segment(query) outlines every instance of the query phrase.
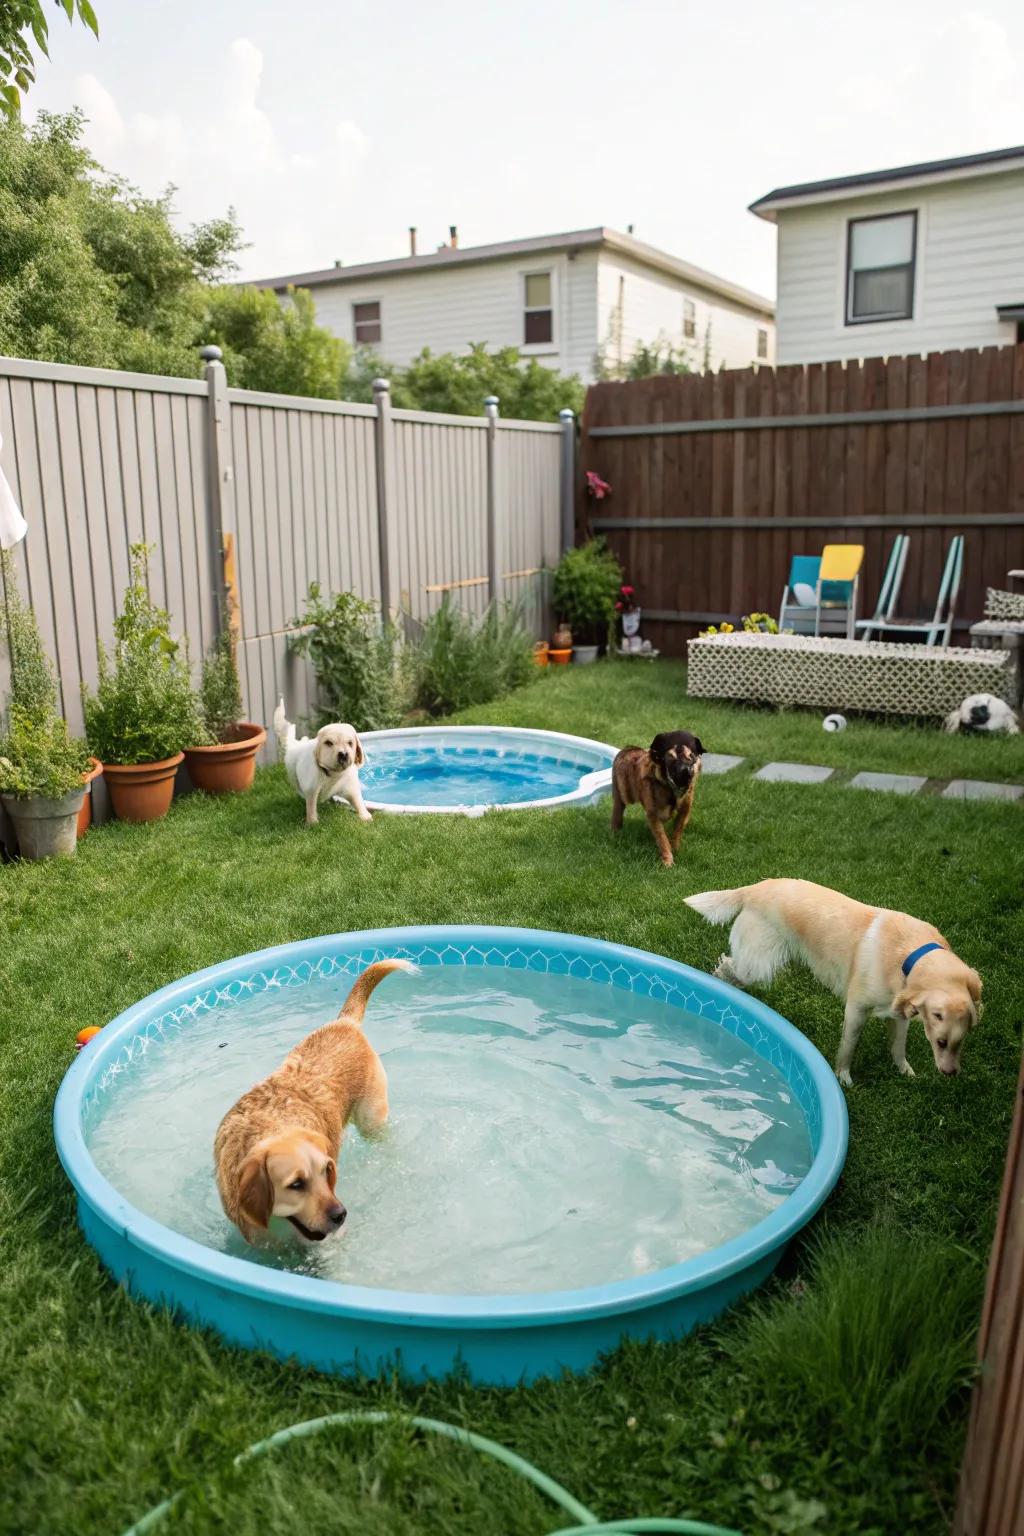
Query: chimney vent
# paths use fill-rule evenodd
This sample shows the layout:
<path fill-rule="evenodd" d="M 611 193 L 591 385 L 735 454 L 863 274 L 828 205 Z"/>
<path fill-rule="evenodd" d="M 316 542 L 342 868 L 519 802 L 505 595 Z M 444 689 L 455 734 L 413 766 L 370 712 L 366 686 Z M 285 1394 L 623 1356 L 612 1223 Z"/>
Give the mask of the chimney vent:
<path fill-rule="evenodd" d="M 409 226 L 410 257 L 415 257 L 417 253 L 417 230 L 416 226 Z"/>
<path fill-rule="evenodd" d="M 449 227 L 450 241 L 450 249 L 458 249 L 458 235 L 457 226 L 453 224 Z"/>
<path fill-rule="evenodd" d="M 343 265 L 343 260 L 335 258 L 334 263 L 334 268 L 337 269 L 341 268 Z"/>

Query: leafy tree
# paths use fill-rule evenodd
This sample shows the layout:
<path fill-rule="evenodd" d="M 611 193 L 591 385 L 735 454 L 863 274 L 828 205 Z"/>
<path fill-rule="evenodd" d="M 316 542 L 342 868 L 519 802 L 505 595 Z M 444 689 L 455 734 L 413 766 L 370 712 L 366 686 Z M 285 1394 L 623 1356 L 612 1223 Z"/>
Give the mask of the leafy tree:
<path fill-rule="evenodd" d="M 272 291 L 243 287 L 221 287 L 208 289 L 200 332 L 205 340 L 222 346 L 225 365 L 233 387 L 328 399 L 340 399 L 343 376 L 348 368 L 352 348 L 317 324 L 314 302 L 309 290 L 290 290 L 284 303 Z"/>
<path fill-rule="evenodd" d="M 484 344 L 473 344 L 466 355 L 447 354 L 435 355 L 426 349 L 405 369 L 391 375 L 394 404 L 407 408 L 480 416 L 485 396 L 492 394 L 499 398 L 501 413 L 509 418 L 552 421 L 565 406 L 581 412 L 585 390 L 578 376 L 561 376 L 532 358 L 524 362 L 515 346 L 489 352 Z"/>
<path fill-rule="evenodd" d="M 21 94 L 29 89 L 35 78 L 33 55 L 25 34 L 30 32 L 39 51 L 48 58 L 48 19 L 41 0 L 0 0 L 0 115 L 15 119 L 20 111 Z M 98 37 L 98 22 L 89 0 L 54 0 L 72 22 L 77 18 Z"/>

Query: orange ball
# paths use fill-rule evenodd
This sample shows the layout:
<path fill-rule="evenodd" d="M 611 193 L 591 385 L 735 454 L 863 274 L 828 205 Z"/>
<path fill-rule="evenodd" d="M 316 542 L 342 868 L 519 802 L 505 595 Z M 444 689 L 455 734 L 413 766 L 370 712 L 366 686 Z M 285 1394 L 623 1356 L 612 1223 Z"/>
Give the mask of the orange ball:
<path fill-rule="evenodd" d="M 101 1032 L 101 1026 L 90 1026 L 79 1031 L 76 1036 L 76 1047 L 80 1048 L 87 1044 L 92 1038 Z"/>

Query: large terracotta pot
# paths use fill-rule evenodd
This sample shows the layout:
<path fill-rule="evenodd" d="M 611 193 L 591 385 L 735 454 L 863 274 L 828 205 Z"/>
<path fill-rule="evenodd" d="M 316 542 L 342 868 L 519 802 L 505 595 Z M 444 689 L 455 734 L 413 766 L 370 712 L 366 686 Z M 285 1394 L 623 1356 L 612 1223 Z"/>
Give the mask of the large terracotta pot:
<path fill-rule="evenodd" d="M 194 788 L 213 794 L 244 792 L 251 788 L 254 779 L 257 754 L 266 741 L 266 730 L 261 726 L 251 722 L 240 722 L 234 728 L 227 741 L 209 746 L 187 748 L 184 753 L 187 770 Z"/>
<path fill-rule="evenodd" d="M 185 756 L 181 751 L 172 757 L 158 762 L 133 765 L 103 764 L 104 774 L 115 814 L 119 819 L 131 822 L 146 822 L 161 818 L 167 814 L 172 801 L 176 771 Z"/>
<path fill-rule="evenodd" d="M 87 787 L 77 819 L 77 837 L 82 838 L 92 825 L 92 785 L 95 780 L 103 771 L 103 766 L 99 759 L 92 757 L 90 761 L 90 768 L 83 776 L 83 784 Z"/>
<path fill-rule="evenodd" d="M 20 798 L 6 794 L 0 797 L 14 827 L 18 839 L 19 853 L 23 859 L 34 860 L 58 856 L 70 856 L 76 853 L 76 825 L 84 791 L 79 789 L 60 799 L 52 799 L 40 797 Z"/>

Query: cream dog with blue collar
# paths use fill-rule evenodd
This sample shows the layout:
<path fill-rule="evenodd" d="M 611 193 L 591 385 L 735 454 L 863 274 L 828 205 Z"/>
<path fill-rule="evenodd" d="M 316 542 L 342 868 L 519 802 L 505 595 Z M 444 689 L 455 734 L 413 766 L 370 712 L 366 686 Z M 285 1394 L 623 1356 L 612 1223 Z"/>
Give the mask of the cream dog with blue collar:
<path fill-rule="evenodd" d="M 864 1024 L 872 1013 L 888 1018 L 892 1059 L 901 1075 L 915 1075 L 905 1056 L 909 1020 L 920 1017 L 938 1070 L 950 1076 L 959 1072 L 962 1042 L 980 1018 L 982 982 L 978 974 L 957 957 L 936 928 L 909 915 L 864 904 L 828 888 L 799 879 L 767 879 L 748 887 L 697 894 L 684 899 L 711 924 L 732 923 L 729 953 L 722 956 L 714 974 L 738 986 L 769 982 L 777 971 L 792 961 L 804 963 L 823 984 L 845 1001 L 844 1025 L 835 1070 L 843 1086 L 852 1086 L 850 1067 Z"/>

